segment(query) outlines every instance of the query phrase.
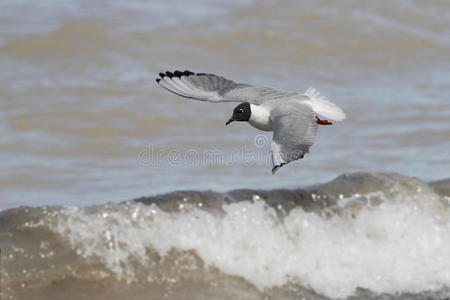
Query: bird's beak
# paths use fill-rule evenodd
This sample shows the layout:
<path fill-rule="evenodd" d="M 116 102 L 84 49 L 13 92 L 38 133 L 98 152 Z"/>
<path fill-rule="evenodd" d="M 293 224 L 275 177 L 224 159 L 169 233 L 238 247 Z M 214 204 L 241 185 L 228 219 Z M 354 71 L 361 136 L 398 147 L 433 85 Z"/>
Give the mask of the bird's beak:
<path fill-rule="evenodd" d="M 231 118 L 224 124 L 227 125 L 235 120 L 232 118 Z"/>

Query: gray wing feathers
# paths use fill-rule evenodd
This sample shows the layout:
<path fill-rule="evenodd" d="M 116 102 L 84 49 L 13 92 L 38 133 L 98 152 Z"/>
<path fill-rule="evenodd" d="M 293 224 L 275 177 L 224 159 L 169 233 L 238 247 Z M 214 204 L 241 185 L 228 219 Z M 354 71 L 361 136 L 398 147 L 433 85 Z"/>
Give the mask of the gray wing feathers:
<path fill-rule="evenodd" d="M 271 118 L 274 129 L 272 144 L 272 151 L 273 167 L 272 172 L 275 173 L 279 168 L 285 164 L 295 160 L 300 159 L 307 153 L 314 142 L 317 132 L 317 125 L 315 121 L 315 114 L 310 106 L 293 100 L 286 100 L 285 103 L 272 110 Z"/>
<path fill-rule="evenodd" d="M 255 86 L 242 84 L 242 85 L 229 90 L 224 96 L 228 98 L 237 99 L 241 102 L 248 102 L 254 104 L 259 105 L 268 101 L 287 98 L 289 97 L 299 95 L 295 92 L 281 91 L 271 87 L 259 86 Z"/>
<path fill-rule="evenodd" d="M 223 91 L 229 89 L 237 84 L 223 77 L 210 74 L 199 73 L 195 74 L 189 71 L 180 72 L 180 71 L 160 73 L 160 77 L 156 80 L 158 84 L 167 90 L 180 96 L 203 101 L 220 102 L 231 101 L 223 97 Z"/>
<path fill-rule="evenodd" d="M 231 80 L 213 74 L 195 73 L 188 71 L 181 72 L 177 71 L 174 72 L 159 73 L 160 77 L 156 80 L 160 86 L 171 92 L 184 97 L 202 101 L 215 102 L 247 102 L 258 105 L 267 101 L 298 95 L 297 93 L 291 92 L 280 91 L 274 88 L 268 87 L 260 87 L 247 84 L 237 83 Z"/>

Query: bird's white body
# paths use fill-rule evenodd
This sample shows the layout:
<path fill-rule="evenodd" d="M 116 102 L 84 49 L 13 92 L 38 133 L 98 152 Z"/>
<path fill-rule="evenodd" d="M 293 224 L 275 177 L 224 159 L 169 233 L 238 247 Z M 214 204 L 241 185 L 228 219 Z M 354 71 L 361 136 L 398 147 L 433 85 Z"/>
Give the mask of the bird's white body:
<path fill-rule="evenodd" d="M 273 127 L 272 122 L 270 116 L 270 109 L 267 107 L 263 105 L 258 105 L 250 104 L 251 111 L 251 115 L 249 120 L 248 121 L 252 126 L 260 130 L 267 131 L 272 131 Z"/>

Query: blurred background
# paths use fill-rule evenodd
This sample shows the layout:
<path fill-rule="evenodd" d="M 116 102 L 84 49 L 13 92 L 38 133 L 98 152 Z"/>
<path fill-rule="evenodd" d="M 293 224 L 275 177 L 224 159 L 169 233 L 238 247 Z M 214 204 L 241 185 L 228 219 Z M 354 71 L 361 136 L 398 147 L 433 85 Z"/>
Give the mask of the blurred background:
<path fill-rule="evenodd" d="M 1 0 L 0 5 L 0 171 L 1 209 L 23 205 L 62 204 L 82 205 L 124 200 L 182 189 L 225 191 L 238 188 L 263 188 L 300 187 L 327 181 L 345 172 L 362 170 L 397 172 L 429 181 L 449 177 L 450 166 L 450 1 L 284 1 L 93 1 L 77 0 L 15 1 Z M 166 92 L 155 83 L 158 72 L 176 69 L 219 74 L 238 82 L 266 85 L 302 92 L 312 85 L 347 112 L 347 118 L 344 122 L 321 128 L 309 155 L 304 159 L 288 165 L 272 177 L 269 145 L 255 145 L 255 135 L 262 133 L 242 122 L 224 126 L 235 104 L 208 104 L 187 100 Z M 220 158 L 208 159 L 209 151 L 214 151 Z M 272 134 L 265 133 L 269 142 Z"/>
<path fill-rule="evenodd" d="M 34 1 L 0 0 L 0 299 L 254 299 L 450 299 L 450 263 L 450 1 L 349 1 L 228 1 L 50 0 Z M 154 82 L 159 72 L 176 69 L 219 74 L 238 82 L 265 85 L 301 92 L 312 86 L 345 110 L 348 119 L 321 128 L 308 156 L 271 174 L 270 135 L 239 122 L 224 127 L 236 103 L 209 104 L 181 98 L 164 90 Z"/>

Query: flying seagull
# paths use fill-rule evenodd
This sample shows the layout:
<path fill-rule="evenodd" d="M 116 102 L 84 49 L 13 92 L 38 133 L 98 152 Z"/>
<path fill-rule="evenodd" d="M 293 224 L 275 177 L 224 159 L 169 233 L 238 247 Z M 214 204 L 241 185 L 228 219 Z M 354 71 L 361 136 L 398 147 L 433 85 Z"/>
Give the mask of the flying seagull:
<path fill-rule="evenodd" d="M 337 106 L 328 100 L 313 88 L 308 88 L 304 94 L 287 91 L 282 91 L 271 87 L 257 86 L 235 82 L 218 75 L 202 73 L 195 73 L 187 71 L 180 71 L 159 73 L 160 78 L 155 79 L 157 83 L 165 89 L 182 97 L 209 102 L 243 102 L 234 108 L 232 117 L 227 121 L 225 126 L 234 121 L 246 121 L 256 128 L 265 131 L 273 131 L 273 137 L 271 145 L 273 166 L 272 173 L 274 173 L 286 163 L 303 158 L 312 145 L 317 134 L 318 125 L 332 125 L 328 120 L 321 120 L 317 115 L 335 121 L 343 121 L 347 115 Z"/>

